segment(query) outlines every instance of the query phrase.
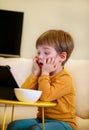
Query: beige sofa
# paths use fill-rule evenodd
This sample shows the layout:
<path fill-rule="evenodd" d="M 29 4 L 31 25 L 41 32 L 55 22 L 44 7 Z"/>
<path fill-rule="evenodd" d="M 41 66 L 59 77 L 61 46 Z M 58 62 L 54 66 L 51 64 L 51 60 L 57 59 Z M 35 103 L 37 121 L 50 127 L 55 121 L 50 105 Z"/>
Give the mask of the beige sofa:
<path fill-rule="evenodd" d="M 72 73 L 74 80 L 76 91 L 76 111 L 78 126 L 78 130 L 89 130 L 89 60 L 69 60 L 66 65 L 65 67 Z M 6 58 L 0 57 L 0 65 L 9 65 L 11 66 L 11 70 L 19 86 L 21 86 L 21 85 L 29 74 L 31 73 L 32 67 L 32 59 L 18 58 Z M 37 109 L 38 108 L 34 107 L 15 106 L 15 110 L 14 119 L 18 119 L 29 118 L 36 117 L 36 113 Z M 7 113 L 6 126 L 10 121 L 10 111 L 11 107 L 9 106 L 8 105 Z M 0 125 L 1 125 L 3 117 L 3 105 L 0 105 Z"/>

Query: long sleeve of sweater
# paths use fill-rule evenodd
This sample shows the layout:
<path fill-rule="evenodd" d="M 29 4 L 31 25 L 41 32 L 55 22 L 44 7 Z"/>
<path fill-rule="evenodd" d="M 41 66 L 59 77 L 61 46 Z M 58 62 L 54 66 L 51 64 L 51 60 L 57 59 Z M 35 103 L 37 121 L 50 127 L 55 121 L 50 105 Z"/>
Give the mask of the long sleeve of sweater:
<path fill-rule="evenodd" d="M 30 76 L 28 76 L 28 77 L 22 85 L 21 88 L 30 89 L 36 89 L 34 90 L 38 89 L 37 85 L 38 87 L 37 83 L 38 85 L 38 77 L 35 77 L 32 72 Z"/>

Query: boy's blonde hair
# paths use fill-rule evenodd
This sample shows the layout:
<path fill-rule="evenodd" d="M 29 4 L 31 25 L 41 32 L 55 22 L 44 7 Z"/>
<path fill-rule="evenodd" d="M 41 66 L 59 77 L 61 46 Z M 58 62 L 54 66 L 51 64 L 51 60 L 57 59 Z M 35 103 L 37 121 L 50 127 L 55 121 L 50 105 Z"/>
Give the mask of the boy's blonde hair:
<path fill-rule="evenodd" d="M 67 53 L 67 57 L 65 62 L 63 64 L 68 60 L 73 50 L 74 46 L 73 40 L 70 34 L 62 30 L 49 30 L 45 32 L 41 35 L 40 36 L 37 40 L 36 43 L 36 48 L 38 48 L 38 46 L 47 45 L 54 47 L 56 51 L 60 54 L 63 52 L 66 52 Z"/>

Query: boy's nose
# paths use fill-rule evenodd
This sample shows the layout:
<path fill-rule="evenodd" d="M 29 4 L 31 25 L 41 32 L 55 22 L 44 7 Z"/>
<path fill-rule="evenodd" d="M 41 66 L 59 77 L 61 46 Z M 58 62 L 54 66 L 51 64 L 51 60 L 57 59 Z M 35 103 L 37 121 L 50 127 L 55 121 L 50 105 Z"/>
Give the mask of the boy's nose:
<path fill-rule="evenodd" d="M 43 59 L 43 56 L 41 55 L 38 56 L 39 59 Z"/>

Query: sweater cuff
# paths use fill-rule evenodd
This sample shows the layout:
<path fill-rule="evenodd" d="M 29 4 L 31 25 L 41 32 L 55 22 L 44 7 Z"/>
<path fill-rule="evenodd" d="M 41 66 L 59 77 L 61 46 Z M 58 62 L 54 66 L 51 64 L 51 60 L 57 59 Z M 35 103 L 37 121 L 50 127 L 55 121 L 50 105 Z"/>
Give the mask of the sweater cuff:
<path fill-rule="evenodd" d="M 37 75 L 36 77 L 32 72 L 30 76 L 34 79 L 38 79 Z"/>

